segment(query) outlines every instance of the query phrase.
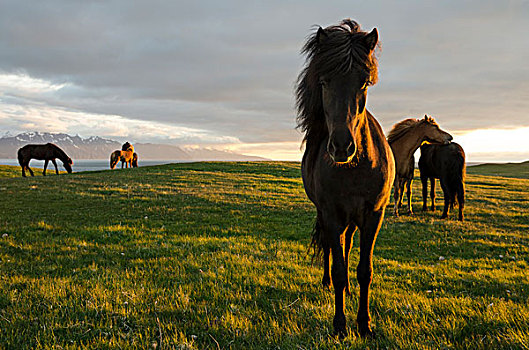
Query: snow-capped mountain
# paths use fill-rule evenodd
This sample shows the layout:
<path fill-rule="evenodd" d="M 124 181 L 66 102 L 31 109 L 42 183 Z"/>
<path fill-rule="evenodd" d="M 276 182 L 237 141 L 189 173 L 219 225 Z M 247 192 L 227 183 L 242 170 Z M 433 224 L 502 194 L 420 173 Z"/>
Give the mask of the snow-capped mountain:
<path fill-rule="evenodd" d="M 0 158 L 9 159 L 16 158 L 17 150 L 23 146 L 29 144 L 38 144 L 53 143 L 61 148 L 73 159 L 108 159 L 111 153 L 115 150 L 121 149 L 121 142 L 94 136 L 87 138 L 82 138 L 78 135 L 74 136 L 62 133 L 32 132 L 23 133 L 13 136 L 7 131 L 0 139 Z M 228 160 L 241 161 L 264 160 L 264 158 L 240 155 L 235 153 L 206 149 L 186 149 L 176 146 L 163 144 L 141 143 L 135 143 L 131 139 L 130 141 L 141 159 L 172 160 Z"/>
<path fill-rule="evenodd" d="M 33 132 L 28 132 L 12 136 L 7 135 L 0 138 L 0 158 L 16 158 L 17 150 L 21 147 L 27 144 L 37 144 L 54 143 L 65 151 L 71 158 L 84 159 L 99 159 L 106 158 L 112 151 L 121 147 L 120 143 L 115 141 L 98 137 L 92 137 L 84 139 L 77 135 L 71 136 L 67 134 L 61 133 Z"/>

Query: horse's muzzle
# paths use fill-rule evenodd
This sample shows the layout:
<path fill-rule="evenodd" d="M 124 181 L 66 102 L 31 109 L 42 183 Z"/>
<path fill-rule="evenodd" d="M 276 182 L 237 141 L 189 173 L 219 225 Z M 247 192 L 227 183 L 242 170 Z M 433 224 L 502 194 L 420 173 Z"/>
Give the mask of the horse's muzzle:
<path fill-rule="evenodd" d="M 334 162 L 339 164 L 343 164 L 351 162 L 356 152 L 356 148 L 354 142 L 352 140 L 346 143 L 342 143 L 330 140 L 328 144 L 327 149 L 329 155 Z"/>

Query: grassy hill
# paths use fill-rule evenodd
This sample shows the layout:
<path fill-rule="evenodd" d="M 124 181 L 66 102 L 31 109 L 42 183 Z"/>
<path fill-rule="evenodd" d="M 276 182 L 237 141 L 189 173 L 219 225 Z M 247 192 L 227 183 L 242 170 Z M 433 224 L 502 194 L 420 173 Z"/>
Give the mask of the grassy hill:
<path fill-rule="evenodd" d="M 235 349 L 434 348 L 501 349 L 529 347 L 529 217 L 529 180 L 468 174 L 466 222 L 439 220 L 441 201 L 435 214 L 420 212 L 419 181 L 414 182 L 416 216 L 394 217 L 388 210 L 375 248 L 371 306 L 373 327 L 378 337 L 364 342 L 353 334 L 340 342 L 332 337 L 333 293 L 320 287 L 322 267 L 312 263 L 307 253 L 315 210 L 304 194 L 297 163 L 265 162 L 261 163 L 192 163 L 30 178 L 0 178 L 0 348 L 120 348 Z M 353 327 L 358 302 L 356 280 L 352 280 L 354 297 L 346 300 L 349 327 Z M 352 272 L 358 260 L 358 233 L 352 250 Z M 19 173 L 19 169 L 0 167 L 1 174 Z"/>
<path fill-rule="evenodd" d="M 473 166 L 467 168 L 467 173 L 472 174 L 488 175 L 497 176 L 507 177 L 522 178 L 529 179 L 529 160 L 521 163 L 509 163 L 497 164 L 493 163 L 477 165 Z"/>

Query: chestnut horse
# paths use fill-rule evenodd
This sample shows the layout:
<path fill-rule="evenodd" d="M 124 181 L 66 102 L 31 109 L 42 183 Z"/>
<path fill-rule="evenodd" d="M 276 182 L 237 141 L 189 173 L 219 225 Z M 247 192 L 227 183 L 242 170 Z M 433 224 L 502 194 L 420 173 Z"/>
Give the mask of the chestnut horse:
<path fill-rule="evenodd" d="M 64 151 L 54 144 L 50 143 L 45 144 L 32 144 L 26 145 L 19 149 L 17 153 L 17 157 L 20 165 L 22 168 L 22 176 L 26 177 L 25 169 L 26 169 L 30 172 L 31 176 L 35 176 L 32 170 L 29 166 L 30 159 L 45 160 L 43 172 L 43 176 L 45 176 L 47 167 L 50 160 L 55 167 L 57 176 L 59 173 L 55 159 L 57 158 L 61 160 L 65 169 L 68 173 L 72 173 L 72 169 L 73 161 L 68 157 Z"/>
<path fill-rule="evenodd" d="M 438 125 L 433 118 L 425 115 L 423 119 L 406 119 L 394 125 L 389 133 L 387 138 L 395 158 L 396 174 L 394 184 L 394 214 L 398 217 L 398 207 L 402 197 L 406 183 L 408 184 L 408 211 L 412 215 L 411 198 L 411 186 L 413 178 L 414 165 L 410 166 L 410 160 L 413 159 L 413 155 L 423 142 L 438 143 L 448 143 L 452 140 L 452 136 L 448 133 L 440 129 Z"/>
<path fill-rule="evenodd" d="M 307 57 L 306 65 L 298 78 L 296 91 L 298 115 L 298 127 L 304 131 L 305 150 L 301 166 L 303 184 L 308 197 L 315 205 L 317 212 L 312 241 L 315 257 L 323 253 L 324 263 L 323 286 L 330 287 L 332 277 L 335 295 L 335 313 L 333 321 L 334 332 L 340 337 L 346 336 L 347 332 L 344 300 L 345 292 L 350 293 L 348 266 L 353 234 L 358 227 L 360 231 L 360 256 L 357 272 L 360 294 L 357 318 L 358 331 L 362 337 L 371 336 L 369 304 L 369 291 L 373 274 L 372 257 L 375 241 L 383 219 L 385 208 L 388 202 L 395 172 L 393 155 L 379 123 L 365 108 L 368 87 L 376 83 L 378 75 L 377 63 L 374 53 L 378 40 L 378 33 L 375 28 L 369 33 L 361 30 L 357 22 L 347 19 L 337 25 L 319 29 L 307 39 L 302 51 Z M 330 256 L 332 256 L 332 268 L 329 274 Z M 345 251 L 342 243 L 345 237 Z"/>

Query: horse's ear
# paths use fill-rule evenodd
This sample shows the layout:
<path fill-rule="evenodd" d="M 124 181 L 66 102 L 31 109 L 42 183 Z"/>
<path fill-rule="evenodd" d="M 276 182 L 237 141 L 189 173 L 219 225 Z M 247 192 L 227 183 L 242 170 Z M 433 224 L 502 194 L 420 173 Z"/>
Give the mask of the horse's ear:
<path fill-rule="evenodd" d="M 374 50 L 378 42 L 378 32 L 376 28 L 374 28 L 371 32 L 364 37 L 364 42 L 367 49 L 371 52 Z"/>
<path fill-rule="evenodd" d="M 316 35 L 316 39 L 319 44 L 320 42 L 328 36 L 324 29 L 321 27 L 319 27 L 317 32 Z"/>

